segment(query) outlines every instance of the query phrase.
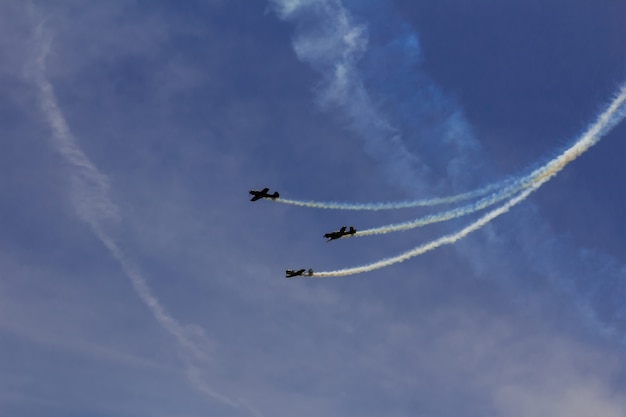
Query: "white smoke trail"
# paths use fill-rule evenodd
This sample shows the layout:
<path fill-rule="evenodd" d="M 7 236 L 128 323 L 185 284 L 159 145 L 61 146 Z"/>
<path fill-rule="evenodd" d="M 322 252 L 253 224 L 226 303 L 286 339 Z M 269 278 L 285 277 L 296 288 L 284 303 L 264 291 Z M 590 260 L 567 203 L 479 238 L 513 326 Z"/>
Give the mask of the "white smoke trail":
<path fill-rule="evenodd" d="M 202 370 L 192 363 L 201 362 L 207 364 L 211 363 L 208 346 L 197 344 L 192 337 L 206 339 L 205 334 L 191 331 L 197 326 L 184 326 L 169 314 L 161 304 L 138 269 L 128 259 L 120 247 L 106 230 L 105 221 L 118 220 L 119 210 L 108 196 L 110 186 L 108 178 L 100 172 L 80 148 L 67 123 L 57 101 L 52 84 L 47 79 L 45 73 L 45 62 L 51 46 L 51 37 L 45 37 L 42 25 L 37 29 L 37 37 L 41 47 L 41 51 L 36 59 L 35 68 L 29 73 L 38 89 L 41 109 L 52 130 L 53 145 L 73 169 L 71 181 L 73 186 L 72 201 L 79 217 L 89 225 L 95 235 L 119 264 L 130 281 L 135 292 L 150 311 L 161 326 L 172 335 L 187 354 L 183 357 L 187 363 L 187 376 L 198 375 Z M 243 400 L 234 400 L 209 388 L 205 383 L 196 377 L 189 377 L 190 381 L 199 391 L 220 402 L 234 408 L 243 409 L 255 416 L 263 415 L 252 408 Z"/>
<path fill-rule="evenodd" d="M 519 182 L 518 178 L 512 178 L 501 182 L 487 185 L 487 186 L 468 192 L 449 196 L 424 199 L 393 202 L 374 202 L 364 203 L 342 202 L 333 202 L 311 201 L 279 198 L 272 201 L 280 203 L 311 208 L 339 210 L 358 210 L 369 211 L 390 210 L 431 206 L 451 204 L 480 197 L 491 193 L 497 190 L 510 187 Z"/>
<path fill-rule="evenodd" d="M 416 178 L 422 178 L 427 168 L 403 143 L 400 133 L 377 108 L 365 88 L 357 64 L 363 57 L 368 48 L 369 41 L 368 26 L 349 12 L 339 0 L 269 0 L 280 19 L 296 23 L 297 28 L 293 43 L 294 50 L 299 59 L 307 63 L 323 76 L 316 88 L 319 105 L 346 119 L 351 130 L 364 141 L 366 150 L 371 156 L 394 162 L 385 166 L 393 177 L 395 183 L 403 182 L 411 188 L 421 189 Z M 485 196 L 511 185 L 516 179 L 512 178 L 459 194 L 442 197 L 414 199 L 406 201 L 361 203 L 313 201 L 285 198 L 273 200 L 280 203 L 313 208 L 347 210 L 385 210 L 451 204 Z M 458 112 L 455 111 L 454 124 L 458 128 L 445 140 L 449 140 L 459 132 Z M 466 149 L 470 144 L 466 141 L 454 146 L 458 149 Z M 416 46 L 417 40 L 411 36 L 411 45 Z"/>
<path fill-rule="evenodd" d="M 364 236 L 384 234 L 400 231 L 406 231 L 427 225 L 449 220 L 471 214 L 493 205 L 514 195 L 524 189 L 530 187 L 539 180 L 557 164 L 561 162 L 561 158 L 570 151 L 572 160 L 565 161 L 561 169 L 595 143 L 621 120 L 619 105 L 612 110 L 611 106 L 598 117 L 597 121 L 577 140 L 575 144 L 558 157 L 536 169 L 528 175 L 520 178 L 515 178 L 512 184 L 489 196 L 470 204 L 447 211 L 432 214 L 411 221 L 368 229 L 357 232 L 354 236 Z M 588 145 L 585 140 L 591 138 L 586 135 L 591 132 L 595 132 L 591 137 L 596 141 Z M 581 147 L 586 147 L 581 151 L 577 151 Z"/>
<path fill-rule="evenodd" d="M 367 211 L 390 210 L 451 204 L 484 196 L 491 193 L 492 194 L 471 204 L 444 212 L 431 215 L 404 223 L 379 227 L 358 232 L 355 236 L 363 236 L 409 230 L 414 228 L 471 214 L 499 202 L 532 185 L 537 179 L 543 175 L 543 171 L 549 168 L 550 162 L 527 175 L 514 177 L 468 192 L 450 196 L 393 202 L 374 202 L 364 203 L 311 201 L 279 198 L 272 201 L 286 204 L 311 208 L 341 210 L 363 210 Z M 606 125 L 597 133 L 600 137 L 614 126 Z"/>
<path fill-rule="evenodd" d="M 615 98 L 607 108 L 573 145 L 528 177 L 530 182 L 520 194 L 512 198 L 505 204 L 489 212 L 474 222 L 454 234 L 447 235 L 429 242 L 397 256 L 381 260 L 367 265 L 326 272 L 316 272 L 310 276 L 320 278 L 346 276 L 371 271 L 402 262 L 430 251 L 442 246 L 454 243 L 471 233 L 481 228 L 527 198 L 530 194 L 539 188 L 570 163 L 598 142 L 601 138 L 626 117 L 626 83 L 618 91 Z"/>
<path fill-rule="evenodd" d="M 410 182 L 419 176 L 411 175 L 413 163 L 420 163 L 397 139 L 397 132 L 375 107 L 364 88 L 364 83 L 358 72 L 356 63 L 363 57 L 369 42 L 367 25 L 352 16 L 339 0 L 270 0 L 281 19 L 297 23 L 297 30 L 293 47 L 299 59 L 307 63 L 322 74 L 322 80 L 318 87 L 318 98 L 324 106 L 340 110 L 350 126 L 366 143 L 366 150 L 372 148 L 376 153 L 392 157 L 395 182 Z M 486 196 L 489 198 L 443 214 L 442 219 L 454 218 L 473 212 L 475 207 L 486 208 L 485 204 L 492 198 L 501 202 L 500 196 L 510 192 L 510 196 L 530 185 L 540 174 L 536 170 L 529 175 L 521 175 L 457 195 L 396 202 L 382 202 L 366 203 L 311 201 L 285 198 L 274 200 L 280 203 L 312 208 L 346 210 L 386 210 L 451 204 Z M 406 230 L 413 225 L 423 225 L 423 221 L 438 221 L 435 217 L 396 226 L 392 230 Z M 470 140 L 466 138 L 456 144 L 456 148 L 470 146 Z M 410 37 L 411 45 L 417 44 L 415 37 Z M 374 233 L 389 229 L 379 228 Z M 412 54 L 420 52 L 413 47 Z"/>
<path fill-rule="evenodd" d="M 481 199 L 474 203 L 443 212 L 434 213 L 411 221 L 372 228 L 359 231 L 353 235 L 354 237 L 386 234 L 401 231 L 406 231 L 432 224 L 449 220 L 471 214 L 496 204 L 499 202 L 511 197 L 522 189 L 517 185 L 514 187 L 508 187 L 503 190 Z"/>
<path fill-rule="evenodd" d="M 453 219 L 471 214 L 486 208 L 506 199 L 531 186 L 543 176 L 558 158 L 522 177 L 516 177 L 470 192 L 453 196 L 421 200 L 398 202 L 374 203 L 343 203 L 288 200 L 282 199 L 277 201 L 289 204 L 313 208 L 351 210 L 380 210 L 406 208 L 451 203 L 480 196 L 499 188 L 498 191 L 473 203 L 447 211 L 431 214 L 411 221 L 362 230 L 353 235 L 354 237 L 376 235 L 409 230 L 428 225 Z M 600 137 L 610 130 L 614 125 L 608 120 L 603 120 L 600 116 L 596 123 L 597 127 L 596 138 Z M 575 151 L 575 145 L 568 150 Z"/>

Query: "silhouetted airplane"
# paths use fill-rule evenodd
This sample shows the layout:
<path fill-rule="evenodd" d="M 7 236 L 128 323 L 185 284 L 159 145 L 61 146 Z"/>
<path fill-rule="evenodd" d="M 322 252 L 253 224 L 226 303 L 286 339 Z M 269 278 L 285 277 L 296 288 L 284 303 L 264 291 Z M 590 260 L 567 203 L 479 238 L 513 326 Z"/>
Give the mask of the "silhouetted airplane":
<path fill-rule="evenodd" d="M 348 235 L 353 235 L 356 233 L 356 229 L 354 229 L 351 225 L 348 231 L 346 231 L 346 226 L 342 226 L 340 230 L 333 232 L 327 233 L 323 236 L 328 239 L 327 242 L 329 242 L 333 240 L 341 238 Z"/>
<path fill-rule="evenodd" d="M 248 194 L 253 195 L 253 196 L 250 201 L 256 201 L 262 198 L 266 198 L 275 199 L 279 197 L 279 193 L 277 192 L 272 193 L 274 194 L 268 194 L 269 188 L 264 188 L 264 189 L 260 191 L 256 190 L 250 190 Z"/>
<path fill-rule="evenodd" d="M 291 278 L 297 276 L 305 276 L 305 270 L 306 272 L 306 276 L 312 276 L 313 274 L 313 270 L 311 269 L 310 268 L 307 272 L 304 268 L 299 270 L 286 270 L 286 278 Z"/>

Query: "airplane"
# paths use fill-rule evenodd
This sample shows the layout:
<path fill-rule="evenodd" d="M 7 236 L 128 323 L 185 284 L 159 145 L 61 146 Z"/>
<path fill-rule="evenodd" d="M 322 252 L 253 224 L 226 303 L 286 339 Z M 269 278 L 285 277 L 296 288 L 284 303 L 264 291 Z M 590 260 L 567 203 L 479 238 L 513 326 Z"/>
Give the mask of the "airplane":
<path fill-rule="evenodd" d="M 269 188 L 264 188 L 264 189 L 260 191 L 256 190 L 251 190 L 250 189 L 249 194 L 253 196 L 250 201 L 256 201 L 262 198 L 264 198 L 275 199 L 279 197 L 279 193 L 277 192 L 272 193 L 274 194 L 268 194 Z"/>
<path fill-rule="evenodd" d="M 329 242 L 333 240 L 341 238 L 348 235 L 353 235 L 356 233 L 356 229 L 352 226 L 351 225 L 348 231 L 346 231 L 346 226 L 342 226 L 340 230 L 333 232 L 327 233 L 323 236 L 328 239 L 327 242 Z"/>
<path fill-rule="evenodd" d="M 297 276 L 312 276 L 313 274 L 313 270 L 311 269 L 310 268 L 307 272 L 304 268 L 299 270 L 286 270 L 286 278 L 291 278 Z"/>

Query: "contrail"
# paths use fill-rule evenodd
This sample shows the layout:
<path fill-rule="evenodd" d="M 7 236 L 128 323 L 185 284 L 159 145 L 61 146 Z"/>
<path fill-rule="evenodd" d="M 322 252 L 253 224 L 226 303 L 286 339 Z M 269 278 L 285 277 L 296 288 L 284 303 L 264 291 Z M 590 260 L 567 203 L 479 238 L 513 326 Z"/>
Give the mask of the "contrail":
<path fill-rule="evenodd" d="M 496 204 L 511 197 L 524 188 L 517 184 L 513 187 L 508 187 L 503 190 L 481 199 L 474 203 L 443 212 L 434 213 L 417 219 L 401 223 L 372 228 L 358 231 L 352 236 L 367 236 L 384 234 L 401 231 L 406 231 L 428 225 L 453 219 L 471 214 Z"/>
<path fill-rule="evenodd" d="M 71 180 L 73 188 L 72 199 L 74 207 L 79 217 L 89 225 L 95 235 L 119 264 L 130 281 L 135 292 L 150 311 L 161 326 L 172 335 L 187 354 L 184 358 L 188 365 L 187 372 L 189 379 L 197 389 L 215 400 L 234 408 L 243 409 L 256 416 L 263 415 L 252 408 L 242 399 L 234 400 L 213 390 L 195 376 L 200 373 L 200 368 L 192 363 L 201 362 L 209 365 L 212 361 L 207 346 L 200 345 L 191 338 L 190 326 L 184 326 L 168 313 L 154 294 L 143 276 L 128 258 L 112 236 L 106 230 L 106 222 L 119 220 L 119 209 L 111 200 L 109 196 L 110 183 L 107 177 L 101 173 L 80 148 L 68 125 L 56 99 L 53 86 L 45 76 L 45 62 L 51 46 L 51 37 L 44 37 L 43 27 L 39 24 L 37 34 L 41 47 L 41 51 L 35 62 L 35 68 L 30 73 L 38 89 L 41 109 L 47 120 L 52 132 L 53 145 L 73 169 Z M 199 336 L 206 337 L 203 331 Z"/>
<path fill-rule="evenodd" d="M 620 108 L 619 99 L 619 94 L 613 103 L 618 103 L 616 107 L 609 106 L 605 112 L 600 115 L 595 123 L 569 148 L 559 156 L 527 175 L 520 178 L 514 178 L 510 185 L 505 187 L 489 196 L 467 205 L 450 210 L 436 213 L 403 223 L 388 225 L 359 231 L 353 236 L 366 236 L 390 233 L 400 231 L 406 231 L 427 225 L 445 221 L 471 214 L 486 208 L 513 196 L 517 193 L 532 186 L 558 166 L 558 171 L 593 145 L 623 119 L 625 110 Z"/>
<path fill-rule="evenodd" d="M 484 195 L 494 190 L 499 190 L 473 203 L 446 211 L 431 214 L 410 221 L 362 230 L 354 234 L 355 237 L 376 235 L 408 230 L 468 215 L 484 209 L 506 199 L 531 186 L 550 170 L 552 164 L 557 161 L 559 157 L 523 177 L 515 177 L 466 193 L 453 196 L 420 200 L 399 202 L 371 203 L 349 203 L 304 201 L 285 199 L 277 199 L 273 201 L 312 208 L 350 210 L 377 210 L 396 209 L 423 206 L 432 206 L 440 204 L 448 204 Z M 617 121 L 612 124 L 610 118 L 604 121 L 601 115 L 596 123 L 598 129 L 595 136 L 599 139 L 620 121 L 619 114 L 619 109 L 615 109 L 617 113 L 614 117 Z M 576 144 L 569 149 L 575 153 Z M 578 154 L 572 158 L 576 158 Z"/>
<path fill-rule="evenodd" d="M 272 200 L 279 203 L 311 208 L 337 210 L 358 210 L 369 211 L 390 210 L 452 204 L 492 194 L 473 203 L 444 212 L 430 215 L 408 222 L 359 231 L 355 236 L 364 236 L 408 230 L 430 224 L 444 221 L 470 214 L 497 203 L 532 185 L 543 173 L 548 167 L 549 163 L 537 169 L 527 175 L 512 177 L 502 181 L 494 183 L 472 191 L 455 195 L 423 199 L 392 202 L 373 202 L 365 203 L 312 201 L 280 198 Z M 601 136 L 614 126 L 608 124 L 597 134 Z"/>
<path fill-rule="evenodd" d="M 279 203 L 311 208 L 338 210 L 358 210 L 369 211 L 390 210 L 431 206 L 451 204 L 484 196 L 500 189 L 507 188 L 520 181 L 516 178 L 511 178 L 498 183 L 490 184 L 475 190 L 455 195 L 415 200 L 410 200 L 394 202 L 374 202 L 364 203 L 342 202 L 332 202 L 312 201 L 280 198 L 272 200 Z"/>
<path fill-rule="evenodd" d="M 394 264 L 403 262 L 414 257 L 428 252 L 441 246 L 454 243 L 474 231 L 479 229 L 523 200 L 542 184 L 535 184 L 516 197 L 510 200 L 504 205 L 488 213 L 481 218 L 455 234 L 447 235 L 420 246 L 397 256 L 381 260 L 367 265 L 326 272 L 315 272 L 309 277 L 318 278 L 337 277 L 357 274 L 383 268 Z"/>
<path fill-rule="evenodd" d="M 446 235 L 394 257 L 381 260 L 367 265 L 326 272 L 316 272 L 310 276 L 316 278 L 337 277 L 357 274 L 371 271 L 402 262 L 430 251 L 442 246 L 454 243 L 471 233 L 481 228 L 527 198 L 530 194 L 542 186 L 566 166 L 598 142 L 601 138 L 626 117 L 626 82 L 619 90 L 614 99 L 604 112 L 599 115 L 596 120 L 580 137 L 573 145 L 564 151 L 558 156 L 537 170 L 527 178 L 532 178 L 530 184 L 518 195 L 512 198 L 503 205 L 489 212 L 474 222 L 454 234 Z"/>

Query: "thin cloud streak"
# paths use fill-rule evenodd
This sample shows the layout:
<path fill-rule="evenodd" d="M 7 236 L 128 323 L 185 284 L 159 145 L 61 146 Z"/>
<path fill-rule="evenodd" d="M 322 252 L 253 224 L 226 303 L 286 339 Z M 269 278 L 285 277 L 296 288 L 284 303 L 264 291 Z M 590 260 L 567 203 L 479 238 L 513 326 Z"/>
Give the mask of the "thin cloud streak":
<path fill-rule="evenodd" d="M 368 49 L 369 38 L 367 25 L 355 19 L 339 0 L 271 0 L 270 3 L 280 18 L 296 24 L 296 32 L 293 42 L 293 49 L 300 60 L 308 64 L 321 75 L 321 80 L 316 87 L 316 100 L 321 108 L 329 111 L 332 116 L 346 121 L 349 129 L 363 141 L 365 151 L 374 159 L 384 161 L 394 161 L 382 165 L 387 175 L 400 185 L 412 190 L 424 190 L 426 185 L 419 182 L 425 177 L 427 169 L 420 159 L 406 148 L 401 139 L 401 132 L 382 116 L 366 90 L 358 70 L 357 65 Z"/>
<path fill-rule="evenodd" d="M 187 366 L 187 376 L 196 389 L 208 396 L 235 409 L 244 409 L 252 415 L 259 416 L 264 415 L 251 407 L 243 400 L 234 400 L 212 389 L 199 377 L 201 370 L 197 363 L 211 364 L 212 360 L 208 349 L 193 341 L 190 335 L 189 326 L 184 326 L 167 312 L 149 286 L 146 280 L 135 265 L 129 260 L 115 240 L 107 230 L 107 223 L 119 220 L 120 214 L 118 208 L 109 197 L 110 189 L 110 180 L 101 173 L 80 148 L 67 123 L 57 101 L 52 84 L 46 77 L 45 63 L 51 48 L 52 40 L 50 36 L 46 36 L 41 24 L 36 32 L 41 51 L 36 59 L 34 71 L 30 74 L 38 90 L 41 109 L 52 131 L 52 141 L 55 148 L 72 168 L 72 203 L 79 217 L 88 224 L 96 236 L 118 262 L 131 283 L 135 292 L 164 329 L 173 335 L 185 353 L 182 357 Z M 199 337 L 207 338 L 202 331 Z"/>

